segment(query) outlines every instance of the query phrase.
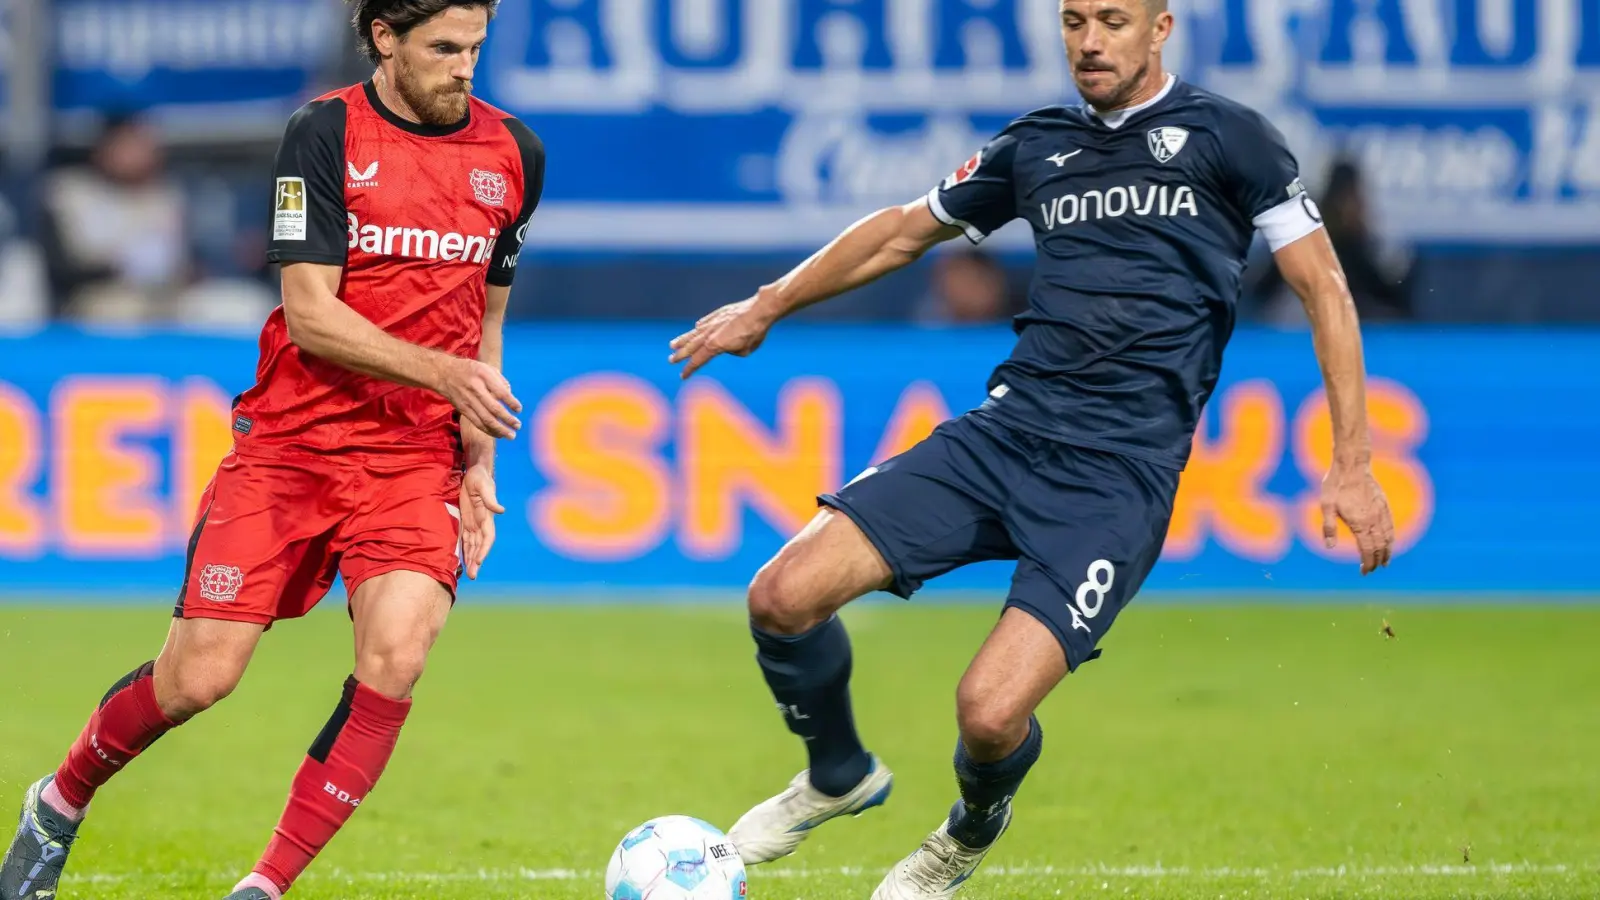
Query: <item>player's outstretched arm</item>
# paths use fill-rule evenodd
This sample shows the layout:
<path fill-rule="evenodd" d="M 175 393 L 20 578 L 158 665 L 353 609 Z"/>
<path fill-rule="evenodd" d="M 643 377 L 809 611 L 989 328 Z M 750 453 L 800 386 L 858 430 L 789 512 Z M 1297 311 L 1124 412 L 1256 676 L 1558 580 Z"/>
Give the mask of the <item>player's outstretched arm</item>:
<path fill-rule="evenodd" d="M 513 438 L 521 424 L 514 414 L 522 409 L 498 370 L 477 360 L 467 360 L 405 342 L 390 335 L 342 302 L 337 295 L 342 273 L 340 266 L 301 262 L 285 264 L 282 271 L 283 305 L 290 340 L 303 351 L 352 370 L 406 385 L 434 390 L 446 397 L 467 420 L 493 437 Z"/>
<path fill-rule="evenodd" d="M 961 229 L 940 222 L 930 210 L 927 198 L 923 197 L 909 204 L 884 209 L 857 222 L 823 248 L 772 284 L 761 289 L 755 298 L 757 311 L 774 322 L 796 311 L 865 285 L 914 262 L 937 244 L 961 236 Z"/>
<path fill-rule="evenodd" d="M 914 262 L 935 245 L 964 234 L 960 228 L 940 222 L 931 211 L 926 197 L 912 203 L 883 209 L 859 221 L 777 281 L 762 287 L 753 297 L 718 309 L 698 321 L 694 329 L 672 341 L 671 363 L 686 362 L 681 374 L 686 379 L 719 354 L 745 356 L 757 350 L 774 323 L 794 312 L 857 288 Z"/>
<path fill-rule="evenodd" d="M 1337 537 L 1336 518 L 1344 521 L 1352 530 L 1361 554 L 1363 575 L 1389 563 L 1394 542 L 1394 527 L 1387 502 L 1371 471 L 1371 446 L 1367 420 L 1363 345 L 1356 310 L 1341 266 L 1325 230 L 1319 228 L 1274 252 L 1280 273 L 1301 298 L 1310 320 L 1314 345 L 1326 386 L 1334 435 L 1334 460 L 1321 492 L 1325 542 L 1331 548 Z"/>

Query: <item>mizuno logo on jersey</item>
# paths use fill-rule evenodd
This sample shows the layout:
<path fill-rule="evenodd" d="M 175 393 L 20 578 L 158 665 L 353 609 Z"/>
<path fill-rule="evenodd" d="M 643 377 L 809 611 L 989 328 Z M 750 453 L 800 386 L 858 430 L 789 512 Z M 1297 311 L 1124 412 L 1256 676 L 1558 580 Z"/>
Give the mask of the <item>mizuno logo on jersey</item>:
<path fill-rule="evenodd" d="M 1114 187 L 1104 191 L 1093 190 L 1078 194 L 1069 194 L 1041 204 L 1043 227 L 1046 231 L 1080 222 L 1131 215 L 1172 217 L 1181 215 L 1198 216 L 1195 194 L 1190 186 L 1159 185 Z"/>
<path fill-rule="evenodd" d="M 491 227 L 487 236 L 468 236 L 454 232 L 441 233 L 428 229 L 362 224 L 356 215 L 348 213 L 349 249 L 375 255 L 448 262 L 487 263 L 492 256 L 498 231 Z"/>

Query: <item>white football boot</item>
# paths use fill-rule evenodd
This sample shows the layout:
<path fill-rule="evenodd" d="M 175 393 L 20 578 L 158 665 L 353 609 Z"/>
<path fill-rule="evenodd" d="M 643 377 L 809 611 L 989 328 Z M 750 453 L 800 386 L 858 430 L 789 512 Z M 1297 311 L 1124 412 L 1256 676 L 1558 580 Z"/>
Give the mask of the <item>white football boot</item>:
<path fill-rule="evenodd" d="M 922 843 L 920 848 L 896 864 L 873 893 L 871 900 L 949 900 L 973 874 L 998 839 L 982 849 L 967 848 L 948 834 L 948 819 Z M 1001 835 L 1010 824 L 1012 812 L 1008 804 L 1001 830 Z"/>
<path fill-rule="evenodd" d="M 831 819 L 846 815 L 857 816 L 869 809 L 883 805 L 892 790 L 893 773 L 874 755 L 868 773 L 857 786 L 844 796 L 835 798 L 823 794 L 811 786 L 808 769 L 796 775 L 786 790 L 751 809 L 734 824 L 728 833 L 746 866 L 764 863 L 792 854 L 813 829 Z"/>

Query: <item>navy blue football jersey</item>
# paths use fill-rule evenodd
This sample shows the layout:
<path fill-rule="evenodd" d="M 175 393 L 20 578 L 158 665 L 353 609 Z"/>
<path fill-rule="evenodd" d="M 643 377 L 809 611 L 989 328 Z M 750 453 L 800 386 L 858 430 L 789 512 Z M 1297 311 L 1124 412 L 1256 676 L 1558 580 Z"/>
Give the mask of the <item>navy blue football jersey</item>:
<path fill-rule="evenodd" d="M 1027 311 L 1014 319 L 1018 340 L 1012 354 L 992 375 L 987 409 L 1013 427 L 1068 443 L 1114 452 L 1175 468 L 1185 466 L 1199 418 L 1220 374 L 1223 350 L 1232 333 L 1245 258 L 1258 228 L 1275 250 L 1320 228 L 1320 216 L 1299 180 L 1298 165 L 1280 133 L 1259 113 L 1170 76 L 1163 93 L 1143 105 L 1103 116 L 1085 106 L 1048 107 L 1018 118 L 928 196 L 932 213 L 976 242 L 1017 217 L 1029 221 L 1038 253 Z"/>

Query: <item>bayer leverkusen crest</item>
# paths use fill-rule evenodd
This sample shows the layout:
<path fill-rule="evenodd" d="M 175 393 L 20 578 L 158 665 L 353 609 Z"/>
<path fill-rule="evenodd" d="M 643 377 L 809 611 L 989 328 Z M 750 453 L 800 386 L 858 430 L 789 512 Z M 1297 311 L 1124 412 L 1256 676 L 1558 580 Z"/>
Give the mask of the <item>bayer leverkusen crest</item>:
<path fill-rule="evenodd" d="M 489 206 L 500 207 L 504 205 L 507 191 L 507 185 L 505 177 L 499 173 L 475 169 L 470 174 L 470 180 L 475 196 L 479 202 Z"/>
<path fill-rule="evenodd" d="M 1189 136 L 1189 132 L 1184 128 L 1173 126 L 1165 126 L 1150 130 L 1147 135 L 1149 148 L 1156 159 L 1162 163 L 1168 162 L 1181 152 Z"/>

